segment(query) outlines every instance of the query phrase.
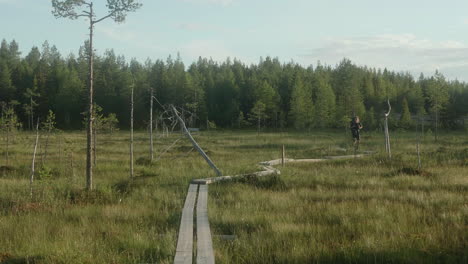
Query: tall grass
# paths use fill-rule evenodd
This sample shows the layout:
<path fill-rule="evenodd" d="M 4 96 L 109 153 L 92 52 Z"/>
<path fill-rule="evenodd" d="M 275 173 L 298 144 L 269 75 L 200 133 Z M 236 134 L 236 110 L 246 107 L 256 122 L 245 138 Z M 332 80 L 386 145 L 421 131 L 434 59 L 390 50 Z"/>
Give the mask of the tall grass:
<path fill-rule="evenodd" d="M 466 134 L 449 133 L 436 144 L 428 137 L 422 143 L 423 170 L 417 172 L 416 135 L 411 133 L 392 133 L 393 161 L 388 161 L 383 154 L 383 136 L 373 133 L 364 135 L 361 150 L 378 151 L 376 155 L 364 158 L 311 164 L 286 164 L 280 176 L 243 180 L 210 186 L 209 211 L 217 263 L 309 263 L 318 262 L 387 263 L 466 262 L 467 226 L 468 221 L 467 198 L 468 185 L 467 178 L 468 139 Z M 193 179 L 211 177 L 215 174 L 184 138 L 153 164 L 148 164 L 149 150 L 147 133 L 139 132 L 135 135 L 136 178 L 132 182 L 129 178 L 128 132 L 123 131 L 113 134 L 100 135 L 98 139 L 98 156 L 94 179 L 95 191 L 85 192 L 85 133 L 69 132 L 54 136 L 43 166 L 39 156 L 37 167 L 41 168 L 34 183 L 33 198 L 29 194 L 29 174 L 34 137 L 33 133 L 19 133 L 10 147 L 10 163 L 6 167 L 3 147 L 0 152 L 0 263 L 172 263 L 183 204 L 189 181 Z M 244 131 L 208 131 L 194 136 L 226 176 L 256 171 L 258 162 L 279 158 L 282 145 L 286 146 L 287 158 L 318 158 L 323 156 L 353 154 L 348 135 L 337 131 L 272 133 L 258 134 Z M 182 135 L 175 134 L 167 138 L 158 138 L 155 143 L 156 157 Z M 221 235 L 236 235 L 235 240 L 224 240 Z"/>
<path fill-rule="evenodd" d="M 422 170 L 417 169 L 416 133 L 392 133 L 393 160 L 388 160 L 384 154 L 383 137 L 379 134 L 366 134 L 363 139 L 361 150 L 377 151 L 377 154 L 360 159 L 340 160 L 306 164 L 287 164 L 281 175 L 273 178 L 217 184 L 210 187 L 210 221 L 213 231 L 217 263 L 466 263 L 468 259 L 467 247 L 468 201 L 468 138 L 466 134 L 451 133 L 445 136 L 436 144 L 429 138 L 422 140 Z M 285 143 L 288 158 L 314 158 L 330 155 L 352 154 L 352 148 L 340 132 L 302 134 L 290 133 L 281 135 L 267 134 L 257 137 L 245 135 L 241 142 L 232 146 L 238 153 L 249 153 L 254 145 L 257 159 L 278 158 L 280 146 Z M 236 235 L 236 240 L 224 240 L 220 235 Z"/>

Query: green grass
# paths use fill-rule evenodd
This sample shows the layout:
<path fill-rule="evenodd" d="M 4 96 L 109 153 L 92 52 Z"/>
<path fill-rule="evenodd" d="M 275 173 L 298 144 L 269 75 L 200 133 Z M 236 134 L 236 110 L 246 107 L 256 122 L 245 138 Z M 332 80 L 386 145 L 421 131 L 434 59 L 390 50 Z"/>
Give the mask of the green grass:
<path fill-rule="evenodd" d="M 359 159 L 329 161 L 311 164 L 286 164 L 280 176 L 220 183 L 209 187 L 209 214 L 217 263 L 467 263 L 468 230 L 468 136 L 464 133 L 452 132 L 442 136 L 436 145 L 429 136 L 421 142 L 423 170 L 417 171 L 416 138 L 414 133 L 392 132 L 393 159 L 389 161 L 384 154 L 382 134 L 364 134 L 360 150 L 378 151 L 375 155 Z M 0 150 L 0 214 L 0 263 L 173 263 L 181 212 L 190 179 L 212 177 L 216 175 L 185 139 L 181 140 L 157 162 L 151 165 L 147 163 L 149 149 L 146 134 L 140 131 L 135 136 L 136 179 L 129 180 L 128 132 L 100 135 L 98 139 L 98 159 L 94 179 L 95 191 L 85 192 L 85 134 L 81 132 L 67 132 L 52 138 L 41 176 L 34 183 L 33 198 L 29 193 L 29 178 L 34 138 L 33 133 L 19 133 L 10 149 L 9 166 L 5 164 L 4 144 Z M 324 156 L 352 154 L 351 140 L 340 131 L 269 133 L 258 134 L 246 131 L 208 131 L 194 136 L 226 176 L 257 171 L 257 162 L 280 158 L 282 144 L 286 146 L 286 156 L 292 158 L 319 158 Z M 155 158 L 180 135 L 155 140 Z M 224 240 L 221 235 L 235 235 L 235 240 Z M 41 167 L 41 155 L 36 166 Z"/>
<path fill-rule="evenodd" d="M 438 145 L 428 138 L 421 143 L 423 170 L 417 171 L 416 136 L 410 133 L 392 133 L 393 160 L 388 161 L 381 146 L 383 141 L 380 134 L 365 135 L 360 149 L 378 151 L 378 154 L 360 159 L 340 160 L 306 164 L 287 164 L 279 177 L 232 183 L 224 183 L 210 186 L 210 222 L 214 236 L 217 263 L 464 263 L 468 261 L 467 247 L 468 201 L 468 143 L 466 134 L 452 134 L 441 139 Z M 349 145 L 334 138 L 341 138 L 339 133 L 313 133 L 307 134 L 265 135 L 260 137 L 265 143 L 263 149 L 254 136 L 235 149 L 246 154 L 256 144 L 258 158 L 266 160 L 285 143 L 288 158 L 310 158 L 331 155 L 352 154 L 334 146 L 351 149 Z M 238 238 L 230 242 L 215 235 L 234 235 Z"/>

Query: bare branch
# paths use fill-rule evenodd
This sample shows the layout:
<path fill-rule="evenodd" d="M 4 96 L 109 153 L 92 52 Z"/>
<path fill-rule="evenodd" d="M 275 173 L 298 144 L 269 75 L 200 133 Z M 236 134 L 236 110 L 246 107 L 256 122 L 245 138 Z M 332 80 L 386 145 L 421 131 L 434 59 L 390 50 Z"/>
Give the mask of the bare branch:
<path fill-rule="evenodd" d="M 83 0 L 66 0 L 62 1 L 58 0 L 52 0 L 52 8 L 53 6 L 52 14 L 57 18 L 61 18 L 61 17 L 73 19 L 76 19 L 81 16 L 78 14 L 76 9 L 77 9 L 88 3 Z"/>
<path fill-rule="evenodd" d="M 142 6 L 142 4 L 137 2 L 134 0 L 107 0 L 107 6 L 110 11 L 109 12 L 109 16 L 112 17 L 114 21 L 120 23 L 124 22 L 126 17 L 126 13 L 130 12 L 134 12 Z"/>
<path fill-rule="evenodd" d="M 91 23 L 95 24 L 100 22 L 112 16 L 112 14 L 110 14 L 108 15 L 103 17 L 97 20 L 95 20 Z"/>
<path fill-rule="evenodd" d="M 389 99 L 387 99 L 387 103 L 389 108 L 387 113 L 385 113 L 385 116 L 388 117 L 391 111 L 391 105 L 389 101 Z"/>

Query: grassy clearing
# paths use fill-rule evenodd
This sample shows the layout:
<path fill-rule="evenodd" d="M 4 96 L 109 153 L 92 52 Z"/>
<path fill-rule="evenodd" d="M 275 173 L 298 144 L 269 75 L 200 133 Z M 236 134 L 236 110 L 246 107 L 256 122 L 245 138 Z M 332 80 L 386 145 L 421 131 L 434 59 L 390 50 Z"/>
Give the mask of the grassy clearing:
<path fill-rule="evenodd" d="M 90 193 L 84 192 L 85 180 L 85 152 L 84 147 L 85 137 L 84 133 L 66 133 L 62 151 L 59 147 L 59 137 L 55 138 L 44 165 L 51 171 L 34 183 L 34 195 L 32 200 L 29 195 L 29 169 L 31 158 L 33 137 L 29 134 L 18 134 L 10 155 L 10 164 L 0 176 L 0 248 L 0 263 L 171 263 L 174 254 L 181 210 L 188 182 L 193 177 L 200 177 L 201 174 L 189 172 L 203 171 L 203 162 L 185 162 L 195 156 L 170 160 L 183 153 L 175 151 L 168 153 L 164 160 L 151 166 L 136 166 L 136 177 L 134 181 L 129 180 L 128 135 L 122 132 L 114 135 L 102 135 L 98 141 L 98 156 L 94 179 L 95 190 Z M 146 158 L 149 153 L 145 133 L 138 133 L 135 158 Z M 178 136 L 158 141 L 161 146 L 170 144 Z"/>
<path fill-rule="evenodd" d="M 392 133 L 393 160 L 389 162 L 380 154 L 356 160 L 332 161 L 316 164 L 291 164 L 282 169 L 282 176 L 246 180 L 210 186 L 209 211 L 217 263 L 258 263 L 363 262 L 416 263 L 437 262 L 460 263 L 468 261 L 466 255 L 468 212 L 467 202 L 468 184 L 468 138 L 466 134 L 454 133 L 442 137 L 438 145 L 428 138 L 422 144 L 423 171 L 416 171 L 415 135 L 411 133 Z M 84 192 L 85 136 L 81 131 L 54 137 L 39 178 L 35 183 L 33 199 L 29 195 L 29 172 L 34 138 L 33 134 L 19 133 L 10 149 L 10 161 L 6 167 L 3 147 L 0 152 L 0 263 L 171 263 L 175 252 L 177 233 L 186 190 L 191 179 L 216 176 L 185 139 L 181 140 L 157 162 L 151 166 L 147 163 L 148 152 L 147 135 L 142 132 L 136 134 L 136 180 L 130 181 L 128 175 L 128 136 L 126 132 L 99 136 L 98 141 L 98 164 L 95 171 L 95 190 L 90 193 Z M 334 131 L 303 133 L 266 133 L 258 136 L 253 132 L 213 132 L 209 131 L 195 136 L 225 175 L 257 171 L 256 162 L 279 158 L 281 145 L 285 144 L 288 158 L 315 158 L 331 155 L 351 154 L 349 140 L 343 133 Z M 366 134 L 361 149 L 383 152 L 382 135 Z M 173 135 L 169 138 L 156 139 L 155 152 L 162 151 L 181 135 Z M 223 240 L 220 235 L 236 235 L 236 240 Z"/>
<path fill-rule="evenodd" d="M 466 134 L 453 134 L 443 137 L 438 145 L 428 138 L 422 142 L 422 170 L 417 170 L 416 137 L 411 133 L 392 133 L 393 161 L 388 161 L 384 155 L 379 154 L 361 159 L 341 160 L 307 164 L 290 164 L 281 169 L 282 174 L 278 177 L 219 184 L 210 186 L 210 219 L 214 237 L 217 263 L 466 263 L 468 259 L 466 251 L 468 232 L 466 228 L 468 223 L 468 143 Z M 256 154 L 261 161 L 277 157 L 281 144 L 285 144 L 289 158 L 311 158 L 332 155 L 350 154 L 350 146 L 339 140 L 340 133 L 312 133 L 306 134 L 265 135 L 258 138 L 252 136 L 244 138 L 244 143 L 235 147 L 237 152 L 248 153 L 257 143 Z M 368 134 L 363 138 L 362 150 L 373 150 L 383 154 L 383 137 L 377 134 Z M 224 240 L 218 235 L 234 235 L 238 238 L 232 241 Z M 263 147 L 257 141 L 264 141 Z"/>

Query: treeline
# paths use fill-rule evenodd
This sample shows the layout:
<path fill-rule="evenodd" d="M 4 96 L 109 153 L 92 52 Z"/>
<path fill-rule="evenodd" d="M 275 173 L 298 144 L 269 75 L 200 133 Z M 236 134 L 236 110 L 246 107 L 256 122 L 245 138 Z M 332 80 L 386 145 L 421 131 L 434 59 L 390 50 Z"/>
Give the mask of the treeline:
<path fill-rule="evenodd" d="M 186 67 L 179 56 L 162 60 L 139 62 L 133 58 L 129 63 L 123 56 L 116 55 L 111 49 L 95 57 L 95 101 L 103 110 L 103 114 L 115 113 L 122 129 L 129 127 L 130 100 L 131 86 L 135 88 L 135 125 L 144 128 L 149 121 L 150 88 L 154 88 L 154 95 L 161 104 L 174 104 L 195 114 L 194 126 L 204 127 L 209 123 L 221 127 L 231 128 L 257 126 L 274 128 L 294 127 L 299 129 L 314 128 L 342 127 L 348 124 L 351 116 L 359 115 L 368 129 L 379 128 L 389 98 L 393 108 L 391 125 L 395 127 L 412 128 L 420 118 L 433 120 L 437 118 L 442 126 L 449 128 L 460 128 L 463 124 L 459 121 L 468 115 L 468 85 L 458 81 L 447 81 L 441 73 L 437 72 L 432 76 L 421 76 L 417 80 L 410 74 L 357 66 L 345 58 L 335 67 L 318 64 L 307 68 L 293 62 L 282 64 L 278 59 L 267 57 L 257 64 L 247 65 L 237 60 L 228 59 L 221 63 L 202 58 Z M 49 109 L 56 114 L 57 126 L 63 129 L 82 129 L 87 97 L 88 59 L 86 44 L 81 47 L 77 56 L 71 54 L 64 58 L 56 48 L 45 42 L 40 49 L 34 46 L 27 55 L 22 56 L 17 42 L 3 40 L 0 49 L 0 99 L 3 113 L 13 108 L 24 128 L 30 128 L 35 116 L 47 116 Z M 160 105 L 156 104 L 155 112 L 162 111 Z"/>

